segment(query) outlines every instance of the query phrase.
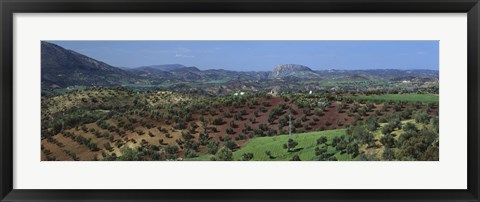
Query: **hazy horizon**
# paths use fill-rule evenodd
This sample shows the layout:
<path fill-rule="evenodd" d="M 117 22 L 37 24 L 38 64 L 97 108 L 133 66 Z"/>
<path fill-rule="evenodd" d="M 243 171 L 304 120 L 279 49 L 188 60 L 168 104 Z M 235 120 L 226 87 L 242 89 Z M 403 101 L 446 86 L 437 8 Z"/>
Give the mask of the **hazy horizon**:
<path fill-rule="evenodd" d="M 194 66 L 202 70 L 213 69 L 221 69 L 237 71 L 270 71 L 278 64 L 297 64 L 307 66 L 314 70 L 325 70 L 329 69 L 346 70 L 389 69 L 411 70 L 416 69 L 439 70 L 439 41 L 47 41 L 60 46 L 80 53 L 116 67 L 129 68 L 158 65 L 179 64 L 189 67 Z"/>
<path fill-rule="evenodd" d="M 195 66 L 189 66 L 181 64 L 157 64 L 153 65 L 149 65 L 134 67 L 119 67 L 122 68 L 127 69 L 131 69 L 149 67 L 155 66 L 170 65 L 182 65 L 186 67 L 187 68 L 191 67 L 195 67 L 201 70 L 201 71 L 210 70 L 226 70 L 230 71 L 247 72 L 269 72 L 273 70 L 275 66 L 272 66 L 272 68 L 268 70 L 254 70 L 234 69 L 214 68 L 199 68 Z M 346 68 L 342 69 L 330 68 L 313 68 L 308 66 L 306 66 L 315 71 L 326 71 L 330 70 L 347 71 L 352 71 L 356 70 L 360 71 L 365 70 L 406 70 L 404 71 L 413 70 L 421 70 L 438 71 L 438 69 L 415 68 L 408 69 L 396 68 L 378 68 L 358 69 L 350 69 Z M 290 65 L 288 64 L 276 64 L 279 65 Z M 293 64 L 296 65 L 301 65 L 303 64 Z"/>

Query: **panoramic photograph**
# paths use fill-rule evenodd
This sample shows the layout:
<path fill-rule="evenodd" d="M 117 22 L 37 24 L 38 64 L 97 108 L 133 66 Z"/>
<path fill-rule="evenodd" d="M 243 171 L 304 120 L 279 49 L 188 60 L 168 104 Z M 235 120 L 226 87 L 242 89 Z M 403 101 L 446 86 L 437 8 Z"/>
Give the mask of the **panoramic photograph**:
<path fill-rule="evenodd" d="M 51 41 L 40 41 L 41 52 L 41 161 L 439 161 L 439 41 L 434 41 L 239 41 L 233 40 L 195 41 L 182 40 L 136 41 Z"/>

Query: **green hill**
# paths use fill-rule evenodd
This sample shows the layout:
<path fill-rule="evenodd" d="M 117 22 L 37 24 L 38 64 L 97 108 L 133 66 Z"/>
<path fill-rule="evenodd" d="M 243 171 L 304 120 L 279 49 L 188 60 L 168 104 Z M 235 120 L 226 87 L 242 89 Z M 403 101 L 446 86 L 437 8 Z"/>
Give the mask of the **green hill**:
<path fill-rule="evenodd" d="M 301 160 L 315 160 L 315 153 L 316 141 L 319 137 L 324 136 L 328 138 L 327 144 L 331 144 L 333 138 L 345 134 L 345 129 L 333 130 L 312 132 L 289 135 L 282 135 L 270 137 L 260 137 L 252 139 L 240 149 L 233 153 L 233 160 L 240 160 L 242 154 L 249 153 L 253 153 L 253 161 L 286 161 L 291 160 L 294 155 L 299 155 Z M 298 144 L 292 152 L 289 152 L 283 148 L 283 144 L 287 143 L 289 138 L 294 139 Z M 343 154 L 337 153 L 336 156 L 338 160 L 354 160 L 347 154 Z M 202 155 L 200 156 L 189 160 L 209 160 L 213 155 Z M 331 153 L 336 152 L 334 147 L 328 146 L 328 152 Z M 269 158 L 266 153 L 266 151 L 270 151 L 273 158 Z"/>
<path fill-rule="evenodd" d="M 266 161 L 271 160 L 286 161 L 291 160 L 294 155 L 299 155 L 301 160 L 315 160 L 315 153 L 316 141 L 319 137 L 324 136 L 328 139 L 327 143 L 330 145 L 334 137 L 345 134 L 345 129 L 339 129 L 337 130 L 332 130 L 316 132 L 303 133 L 291 135 L 283 135 L 272 137 L 262 137 L 253 139 L 246 144 L 246 145 L 239 150 L 234 152 L 233 155 L 235 160 L 240 159 L 241 155 L 245 153 L 253 153 L 253 159 L 251 160 Z M 294 149 L 299 151 L 289 152 L 283 148 L 283 144 L 287 143 L 289 137 L 299 143 Z M 349 155 L 337 153 L 336 156 L 338 160 L 348 160 L 350 159 Z M 336 152 L 335 148 L 328 146 L 328 152 L 331 153 Z M 273 159 L 271 159 L 266 155 L 266 151 L 270 151 Z"/>
<path fill-rule="evenodd" d="M 254 154 L 253 155 L 252 161 L 289 161 L 296 155 L 298 155 L 302 161 L 313 161 L 317 160 L 315 154 L 315 147 L 322 147 L 317 144 L 317 139 L 321 137 L 326 137 L 327 139 L 326 145 L 328 145 L 327 153 L 334 154 L 334 155 L 338 161 L 351 161 L 358 160 L 358 156 L 354 158 L 349 154 L 337 151 L 336 148 L 331 146 L 333 138 L 342 136 L 346 133 L 346 129 L 337 129 L 333 130 L 319 131 L 289 135 L 283 135 L 268 137 L 259 137 L 251 139 L 248 143 L 238 150 L 233 152 L 233 160 L 241 160 L 242 155 L 248 153 Z M 289 152 L 283 146 L 290 138 L 299 143 L 293 150 Z M 378 140 L 383 136 L 381 129 L 387 123 L 381 123 L 380 126 L 373 134 L 378 145 L 382 144 Z M 202 160 L 210 160 L 214 156 L 209 154 L 205 154 L 194 158 L 185 160 L 193 161 Z M 413 120 L 405 120 L 401 122 L 403 125 L 409 122 L 415 124 L 418 129 L 422 129 L 424 127 L 433 127 L 430 125 L 425 125 L 417 123 Z M 391 132 L 395 139 L 398 139 L 404 133 L 403 129 L 398 129 Z M 375 155 L 381 155 L 383 153 L 383 145 L 377 152 Z M 267 151 L 271 152 L 271 157 L 267 156 Z M 366 148 L 362 146 L 363 152 Z M 381 156 L 376 157 L 381 158 Z"/>

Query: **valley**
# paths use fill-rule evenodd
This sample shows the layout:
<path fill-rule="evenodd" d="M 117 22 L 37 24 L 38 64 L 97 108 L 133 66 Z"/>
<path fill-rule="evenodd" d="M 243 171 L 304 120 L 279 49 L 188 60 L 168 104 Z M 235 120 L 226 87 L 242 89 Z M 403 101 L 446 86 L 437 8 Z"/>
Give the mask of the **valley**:
<path fill-rule="evenodd" d="M 196 161 L 200 160 L 217 161 L 286 161 L 290 160 L 353 161 L 406 160 L 439 161 L 439 75 L 437 70 L 412 69 L 408 70 L 392 69 L 340 70 L 330 69 L 314 70 L 307 66 L 296 64 L 280 64 L 273 67 L 271 71 L 236 71 L 220 69 L 204 69 L 178 64 L 156 65 L 131 68 L 119 68 L 48 42 L 42 42 L 41 161 Z"/>

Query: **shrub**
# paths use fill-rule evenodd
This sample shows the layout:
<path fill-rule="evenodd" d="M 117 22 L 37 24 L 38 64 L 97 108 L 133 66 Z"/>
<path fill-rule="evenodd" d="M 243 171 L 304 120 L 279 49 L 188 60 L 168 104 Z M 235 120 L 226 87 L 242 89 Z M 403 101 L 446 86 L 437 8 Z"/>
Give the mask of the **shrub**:
<path fill-rule="evenodd" d="M 251 161 L 249 160 L 253 159 L 253 153 L 244 153 L 243 155 L 242 153 L 240 160 L 243 161 Z"/>
<path fill-rule="evenodd" d="M 218 150 L 219 143 L 213 140 L 210 140 L 207 145 L 207 152 L 210 154 L 215 154 L 219 151 Z"/>
<path fill-rule="evenodd" d="M 320 144 L 325 144 L 327 141 L 327 137 L 323 136 L 319 137 L 316 141 L 318 146 Z"/>
<path fill-rule="evenodd" d="M 300 157 L 298 157 L 300 156 L 296 154 L 292 157 L 291 161 L 301 161 Z"/>
<path fill-rule="evenodd" d="M 291 139 L 288 139 L 287 143 L 283 145 L 283 148 L 290 152 L 290 151 L 298 145 L 298 142 L 297 142 L 290 138 Z"/>
<path fill-rule="evenodd" d="M 232 161 L 233 159 L 233 154 L 231 150 L 225 147 L 220 148 L 216 154 L 216 159 L 222 161 Z"/>
<path fill-rule="evenodd" d="M 223 125 L 224 123 L 223 119 L 219 117 L 215 118 L 212 122 L 213 125 Z"/>

